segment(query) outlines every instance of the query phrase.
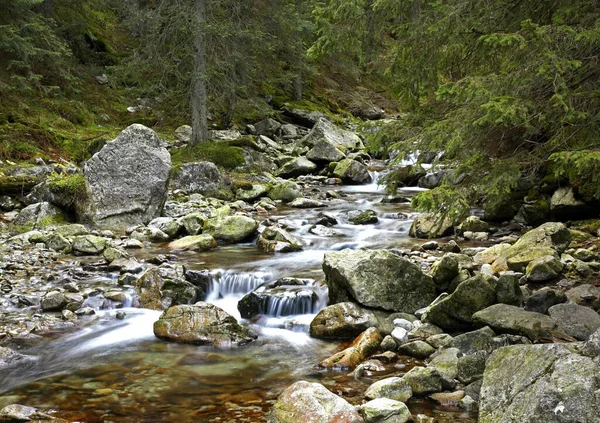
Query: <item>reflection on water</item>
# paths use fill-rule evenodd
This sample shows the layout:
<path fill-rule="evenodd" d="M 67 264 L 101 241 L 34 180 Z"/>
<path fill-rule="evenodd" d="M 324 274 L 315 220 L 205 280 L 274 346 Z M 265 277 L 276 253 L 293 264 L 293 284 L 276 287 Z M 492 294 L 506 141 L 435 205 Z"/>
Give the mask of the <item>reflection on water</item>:
<path fill-rule="evenodd" d="M 89 319 L 84 327 L 72 334 L 53 339 L 44 339 L 20 351 L 33 357 L 0 373 L 0 406 L 16 402 L 44 408 L 72 412 L 79 422 L 264 422 L 271 406 L 283 389 L 299 379 L 318 381 L 355 405 L 364 401 L 364 391 L 375 379 L 370 376 L 358 381 L 344 373 L 325 371 L 316 368 L 317 363 L 339 350 L 340 344 L 311 339 L 307 334 L 310 321 L 325 302 L 303 309 L 307 314 L 293 314 L 291 303 L 282 300 L 272 304 L 265 314 L 247 322 L 259 336 L 257 341 L 238 349 L 224 350 L 162 342 L 154 337 L 152 327 L 160 312 L 137 309 L 125 309 L 125 320 L 115 319 L 115 310 L 100 312 Z M 409 244 L 407 234 L 411 221 L 399 213 L 411 214 L 408 205 L 381 204 L 382 189 L 375 184 L 343 188 L 344 200 L 333 202 L 325 211 L 338 220 L 338 236 L 327 237 L 314 235 L 308 231 L 322 210 L 279 209 L 271 219 L 286 219 L 306 245 L 305 251 L 275 255 L 265 254 L 253 245 L 226 246 L 210 252 L 182 252 L 177 255 L 179 262 L 191 269 L 210 269 L 212 280 L 208 300 L 240 319 L 237 304 L 241 297 L 264 283 L 284 277 L 315 279 L 317 285 L 324 277 L 321 268 L 324 252 L 352 248 L 390 248 Z M 475 422 L 476 416 L 454 408 L 433 407 L 430 401 L 414 400 L 408 403 L 413 414 L 424 413 L 435 416 L 439 422 Z M 375 209 L 380 217 L 378 224 L 358 226 L 349 224 L 345 216 L 346 211 Z M 158 247 L 141 250 L 136 253 L 142 259 L 169 252 Z M 386 373 L 400 375 L 416 363 L 414 359 L 403 357 L 406 367 L 390 368 Z"/>

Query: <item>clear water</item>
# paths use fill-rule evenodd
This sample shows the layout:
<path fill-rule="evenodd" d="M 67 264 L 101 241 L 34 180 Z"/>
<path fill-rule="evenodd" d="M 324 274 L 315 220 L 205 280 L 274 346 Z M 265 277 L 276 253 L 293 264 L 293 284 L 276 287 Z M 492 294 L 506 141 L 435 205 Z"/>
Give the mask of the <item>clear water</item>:
<path fill-rule="evenodd" d="M 343 372 L 324 371 L 315 367 L 319 362 L 345 346 L 313 339 L 306 333 L 314 314 L 282 315 L 275 308 L 270 314 L 253 320 L 251 326 L 259 335 L 258 341 L 238 349 L 224 350 L 163 342 L 154 337 L 151 326 L 161 313 L 142 309 L 125 309 L 126 319 L 115 319 L 116 310 L 101 311 L 84 327 L 70 334 L 40 340 L 23 346 L 22 351 L 33 358 L 0 374 L 0 407 L 14 402 L 61 411 L 74 420 L 85 422 L 265 422 L 271 406 L 283 389 L 298 380 L 318 381 L 354 404 L 363 403 L 364 390 L 382 374 L 370 375 L 358 381 Z M 335 228 L 342 236 L 325 238 L 307 232 L 320 210 L 282 209 L 273 217 L 286 219 L 306 244 L 304 251 L 289 254 L 267 255 L 252 245 L 227 246 L 205 253 L 185 252 L 178 255 L 180 262 L 193 269 L 210 269 L 215 277 L 208 300 L 240 319 L 236 304 L 241 297 L 264 282 L 283 277 L 313 278 L 317 287 L 324 277 L 321 267 L 324 252 L 346 248 L 390 248 L 411 244 L 407 236 L 410 220 L 396 218 L 398 213 L 411 213 L 407 205 L 380 204 L 383 191 L 375 184 L 343 188 L 348 197 L 327 207 L 326 212 L 339 217 L 348 210 L 374 208 L 382 218 L 376 225 L 354 226 L 343 219 Z M 414 415 L 427 414 L 442 422 L 476 422 L 476 416 L 458 409 L 435 406 L 430 401 L 415 399 L 408 404 Z M 388 366 L 383 374 L 400 375 L 419 362 L 404 356 L 400 366 Z M 139 251 L 139 258 L 149 257 L 166 251 L 155 248 Z M 312 312 L 325 305 L 323 300 Z"/>

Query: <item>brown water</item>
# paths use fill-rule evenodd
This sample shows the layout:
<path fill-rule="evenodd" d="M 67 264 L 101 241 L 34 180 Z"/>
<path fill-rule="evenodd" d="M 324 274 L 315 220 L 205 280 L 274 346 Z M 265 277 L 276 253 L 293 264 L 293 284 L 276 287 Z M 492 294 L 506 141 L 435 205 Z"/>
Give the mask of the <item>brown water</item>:
<path fill-rule="evenodd" d="M 339 350 L 340 344 L 312 339 L 305 332 L 312 315 L 260 319 L 252 328 L 260 334 L 257 342 L 238 349 L 226 350 L 166 343 L 154 338 L 152 325 L 160 313 L 141 309 L 127 309 L 124 321 L 114 319 L 115 311 L 101 311 L 77 331 L 23 345 L 21 352 L 30 354 L 34 359 L 0 374 L 0 407 L 15 402 L 48 409 L 56 409 L 73 419 L 88 422 L 264 422 L 274 401 L 287 386 L 298 380 L 318 381 L 353 404 L 364 403 L 364 391 L 374 381 L 384 376 L 401 375 L 419 362 L 404 356 L 399 365 L 389 365 L 384 372 L 357 381 L 343 372 L 324 371 L 316 367 L 317 363 Z M 355 226 L 342 224 L 338 226 L 344 237 L 324 239 L 308 233 L 308 226 L 319 210 L 282 210 L 275 217 L 288 219 L 308 245 L 304 251 L 287 255 L 266 255 L 252 245 L 224 247 L 211 253 L 181 253 L 177 259 L 189 268 L 212 269 L 220 285 L 215 287 L 211 301 L 235 315 L 237 301 L 259 281 L 291 276 L 323 280 L 321 265 L 324 252 L 350 247 L 391 248 L 408 244 L 407 232 L 411 221 L 391 217 L 400 212 L 410 212 L 406 205 L 379 205 L 382 194 L 371 186 L 351 190 L 349 198 L 328 208 L 327 212 L 337 214 L 349 209 L 373 208 L 386 217 L 377 225 Z M 477 416 L 457 408 L 440 407 L 425 399 L 415 399 L 408 403 L 412 413 L 432 416 L 439 422 L 475 422 Z M 157 248 L 140 251 L 140 258 L 153 256 L 164 251 Z"/>

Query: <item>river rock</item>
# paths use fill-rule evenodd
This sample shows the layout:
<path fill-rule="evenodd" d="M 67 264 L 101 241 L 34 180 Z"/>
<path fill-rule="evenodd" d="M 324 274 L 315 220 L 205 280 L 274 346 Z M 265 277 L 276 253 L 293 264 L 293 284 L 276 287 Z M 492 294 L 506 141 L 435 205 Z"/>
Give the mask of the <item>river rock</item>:
<path fill-rule="evenodd" d="M 107 247 L 109 243 L 106 239 L 98 236 L 90 235 L 81 235 L 73 238 L 73 251 L 75 254 L 92 255 L 100 255 Z"/>
<path fill-rule="evenodd" d="M 238 324 L 235 318 L 216 306 L 203 302 L 199 302 L 193 305 L 179 305 L 168 308 L 154 324 L 154 335 L 162 340 L 201 345 L 211 345 L 217 347 L 232 347 L 246 344 L 254 340 L 256 336 Z"/>
<path fill-rule="evenodd" d="M 51 291 L 44 296 L 41 301 L 41 306 L 42 310 L 47 311 L 59 311 L 63 309 L 67 304 L 67 299 L 62 292 L 55 291 Z"/>
<path fill-rule="evenodd" d="M 23 209 L 12 223 L 12 228 L 18 232 L 25 232 L 37 229 L 44 229 L 50 226 L 59 225 L 63 224 L 68 221 L 68 216 L 59 208 L 47 202 L 42 202 L 29 205 Z"/>
<path fill-rule="evenodd" d="M 208 234 L 215 238 L 217 240 L 227 243 L 237 243 L 246 240 L 255 235 L 258 227 L 257 221 L 247 216 L 241 215 L 231 215 L 233 216 L 218 217 L 207 220 L 204 226 L 203 233 Z"/>
<path fill-rule="evenodd" d="M 417 265 L 405 259 L 384 250 L 346 250 L 339 252 L 331 252 L 325 253 L 323 266 L 329 291 L 329 300 L 330 304 L 353 300 L 364 306 L 400 312 L 413 313 L 417 310 L 428 305 L 435 298 L 435 286 L 432 279 L 423 273 Z"/>
<path fill-rule="evenodd" d="M 320 384 L 303 381 L 299 381 L 288 387 L 279 397 L 273 406 L 269 414 L 267 423 L 297 423 L 301 422 L 314 423 L 364 423 L 363 419 L 358 413 L 355 408 L 343 399 L 332 393 Z"/>
<path fill-rule="evenodd" d="M 402 379 L 410 386 L 414 395 L 423 395 L 435 392 L 442 392 L 442 383 L 443 379 L 438 370 L 432 367 L 415 367 L 404 375 Z"/>
<path fill-rule="evenodd" d="M 423 322 L 431 323 L 447 330 L 457 330 L 469 328 L 473 322 L 472 317 L 475 312 L 482 310 L 496 302 L 496 296 L 493 287 L 485 276 L 479 275 L 460 283 L 453 293 L 430 306 L 422 318 Z"/>
<path fill-rule="evenodd" d="M 369 210 L 361 211 L 358 215 L 349 217 L 348 219 L 351 223 L 355 225 L 359 225 L 374 224 L 378 222 L 377 213 L 373 210 Z"/>
<path fill-rule="evenodd" d="M 437 350 L 425 341 L 417 340 L 415 341 L 408 342 L 399 346 L 398 351 L 399 354 L 405 355 L 421 359 L 426 359 Z"/>
<path fill-rule="evenodd" d="M 360 138 L 354 133 L 340 128 L 325 118 L 319 118 L 307 136 L 302 140 L 302 144 L 310 147 L 314 147 L 318 141 L 324 140 L 337 148 L 343 152 L 360 150 L 365 148 Z"/>
<path fill-rule="evenodd" d="M 123 229 L 133 224 L 147 223 L 155 217 L 159 216 L 167 197 L 168 182 L 171 169 L 171 158 L 169 152 L 163 146 L 156 133 L 143 125 L 134 124 L 122 131 L 116 139 L 108 143 L 85 164 L 83 171 L 86 180 L 87 200 L 83 207 L 80 219 L 96 225 Z"/>
<path fill-rule="evenodd" d="M 555 222 L 548 222 L 523 235 L 515 244 L 503 251 L 501 255 L 493 264 L 493 268 L 497 271 L 510 269 L 519 272 L 523 272 L 531 261 L 537 258 L 548 256 L 554 256 L 558 257 L 564 252 L 571 242 L 571 234 L 564 224 Z"/>
<path fill-rule="evenodd" d="M 252 187 L 249 189 L 245 189 L 241 188 L 236 191 L 235 196 L 236 194 L 236 199 L 245 201 L 250 202 L 257 200 L 262 197 L 267 195 L 267 189 L 264 185 L 258 184 L 252 184 Z"/>
<path fill-rule="evenodd" d="M 343 153 L 331 143 L 323 139 L 322 139 L 315 142 L 314 147 L 307 153 L 306 158 L 314 162 L 323 163 L 338 162 L 342 160 L 347 156 Z"/>
<path fill-rule="evenodd" d="M 310 325 L 310 336 L 315 338 L 324 339 L 338 339 L 351 340 L 355 338 L 370 327 L 376 326 L 377 320 L 373 312 L 362 308 L 352 302 L 344 302 L 331 305 L 321 310 L 312 321 Z"/>
<path fill-rule="evenodd" d="M 290 178 L 297 177 L 303 175 L 307 175 L 313 173 L 317 170 L 317 165 L 313 162 L 309 160 L 305 157 L 299 157 L 289 161 L 282 166 L 276 174 L 276 176 L 279 176 L 283 178 Z"/>
<path fill-rule="evenodd" d="M 559 327 L 567 334 L 580 341 L 586 341 L 596 331 L 600 328 L 600 315 L 590 308 L 574 304 L 558 304 L 549 308 L 548 312 L 553 319 L 557 322 Z"/>
<path fill-rule="evenodd" d="M 203 234 L 199 235 L 193 235 L 184 237 L 179 239 L 175 241 L 170 242 L 167 247 L 173 250 L 189 250 L 206 251 L 212 249 L 217 248 L 217 244 L 215 240 L 211 235 L 207 234 Z"/>
<path fill-rule="evenodd" d="M 410 236 L 416 238 L 436 238 L 446 236 L 452 234 L 454 229 L 452 222 L 448 217 L 444 217 L 433 213 L 424 213 L 417 216 L 414 220 L 410 228 L 409 233 Z"/>
<path fill-rule="evenodd" d="M 600 310 L 600 288 L 590 284 L 583 284 L 576 287 L 569 289 L 565 294 L 570 301 L 577 304 L 591 307 L 597 311 Z"/>
<path fill-rule="evenodd" d="M 61 251 L 68 254 L 72 251 L 72 245 L 71 241 L 60 234 L 55 232 L 49 234 L 45 241 L 46 246 L 50 249 L 57 251 Z"/>
<path fill-rule="evenodd" d="M 164 233 L 168 235 L 170 239 L 176 238 L 183 229 L 183 225 L 182 222 L 171 217 L 158 217 L 149 222 L 147 226 L 150 228 L 156 228 L 160 230 Z"/>
<path fill-rule="evenodd" d="M 529 297 L 527 299 L 525 303 L 525 310 L 538 313 L 547 314 L 549 308 L 557 304 L 567 302 L 567 296 L 560 289 L 548 287 L 545 287 L 535 292 Z"/>
<path fill-rule="evenodd" d="M 0 410 L 0 422 L 6 422 L 10 423 L 19 422 L 28 422 L 32 421 L 41 422 L 45 422 L 55 420 L 55 418 L 49 415 L 44 413 L 33 407 L 17 404 L 12 404 L 5 407 Z"/>
<path fill-rule="evenodd" d="M 348 184 L 363 184 L 371 182 L 372 178 L 366 166 L 356 160 L 348 159 L 344 159 L 338 162 L 333 171 L 333 176 L 340 178 L 344 182 Z"/>
<path fill-rule="evenodd" d="M 183 143 L 189 143 L 191 139 L 193 131 L 192 127 L 189 125 L 182 125 L 175 129 L 175 136 L 177 140 Z"/>
<path fill-rule="evenodd" d="M 332 368 L 348 370 L 354 369 L 354 368 L 377 350 L 383 339 L 378 330 L 374 328 L 369 328 L 361 334 L 355 339 L 350 347 L 322 361 L 319 365 L 321 367 L 330 369 Z"/>
<path fill-rule="evenodd" d="M 562 344 L 547 344 L 549 345 L 511 346 L 499 349 L 492 354 L 487 362 L 480 394 L 479 415 L 479 423 L 516 422 L 542 422 L 546 423 L 581 422 L 598 423 L 600 413 L 600 402 L 597 397 L 600 386 L 600 370 L 591 358 L 579 355 L 573 346 Z"/>
<path fill-rule="evenodd" d="M 473 233 L 482 232 L 490 232 L 490 226 L 488 222 L 482 221 L 479 217 L 475 216 L 468 216 L 457 228 L 457 232 L 460 236 L 466 232 L 475 232 Z"/>
<path fill-rule="evenodd" d="M 3 347 L 0 346 L 0 369 L 4 366 L 11 365 L 22 360 L 26 360 L 30 358 L 9 348 Z"/>
<path fill-rule="evenodd" d="M 572 220 L 582 219 L 590 217 L 597 217 L 598 214 L 596 209 L 583 201 L 578 197 L 572 187 L 561 187 L 554 192 L 550 200 L 550 210 L 552 215 L 559 220 L 565 219 Z"/>
<path fill-rule="evenodd" d="M 412 416 L 407 406 L 402 402 L 386 398 L 378 398 L 361 405 L 360 412 L 366 423 L 405 423 L 412 420 Z"/>
<path fill-rule="evenodd" d="M 172 179 L 171 185 L 173 189 L 177 189 L 189 194 L 194 193 L 198 193 L 206 196 L 224 199 L 228 199 L 232 197 L 230 182 L 222 176 L 217 167 L 214 163 L 201 161 L 183 164 L 177 171 Z"/>
<path fill-rule="evenodd" d="M 272 227 L 266 227 L 259 237 L 257 243 L 258 247 L 267 252 L 291 252 L 303 250 L 302 241 L 297 238 L 282 228 L 270 226 Z"/>
<path fill-rule="evenodd" d="M 386 378 L 371 384 L 365 393 L 365 397 L 369 399 L 386 398 L 398 401 L 405 402 L 412 397 L 412 390 L 409 384 L 400 377 L 389 377 L 391 378 Z"/>
<path fill-rule="evenodd" d="M 327 205 L 326 203 L 313 199 L 306 198 L 300 197 L 301 198 L 297 198 L 288 204 L 291 207 L 303 209 L 308 208 L 313 208 L 326 207 Z"/>
<path fill-rule="evenodd" d="M 291 181 L 287 181 L 276 185 L 272 187 L 267 191 L 267 195 L 270 199 L 275 200 L 280 200 L 286 203 L 290 202 L 297 198 L 302 196 L 302 192 L 300 188 L 296 183 Z"/>
<path fill-rule="evenodd" d="M 563 332 L 552 318 L 546 315 L 534 312 L 526 311 L 518 307 L 504 304 L 496 304 L 478 312 L 473 315 L 473 322 L 483 325 L 488 325 L 497 332 L 504 333 L 509 333 L 526 336 L 533 341 L 548 340 L 557 337 L 564 339 L 570 338 Z"/>
<path fill-rule="evenodd" d="M 564 266 L 559 258 L 554 255 L 546 255 L 548 256 L 539 257 L 529 262 L 526 268 L 526 276 L 528 281 L 533 282 L 546 282 L 557 278 L 562 270 Z"/>
<path fill-rule="evenodd" d="M 438 351 L 429 358 L 428 367 L 436 369 L 440 375 L 442 375 L 445 379 L 452 380 L 457 378 L 458 374 L 458 366 L 460 350 L 456 348 L 446 348 Z"/>
<path fill-rule="evenodd" d="M 452 253 L 447 253 L 440 259 L 435 262 L 434 263 L 431 268 L 431 275 L 439 291 L 446 291 L 450 283 L 459 273 L 459 261 L 457 256 Z"/>

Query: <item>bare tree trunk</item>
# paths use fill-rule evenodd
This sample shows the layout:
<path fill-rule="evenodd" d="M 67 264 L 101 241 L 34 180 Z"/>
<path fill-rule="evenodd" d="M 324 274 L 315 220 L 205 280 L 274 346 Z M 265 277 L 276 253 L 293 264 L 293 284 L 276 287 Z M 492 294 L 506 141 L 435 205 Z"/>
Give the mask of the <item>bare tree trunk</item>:
<path fill-rule="evenodd" d="M 207 0 L 195 0 L 195 14 L 196 26 L 194 36 L 194 47 L 195 51 L 194 70 L 192 82 L 191 98 L 192 132 L 191 144 L 195 144 L 207 140 L 208 136 L 207 111 L 206 67 L 206 46 L 205 41 L 206 19 L 206 4 Z"/>

